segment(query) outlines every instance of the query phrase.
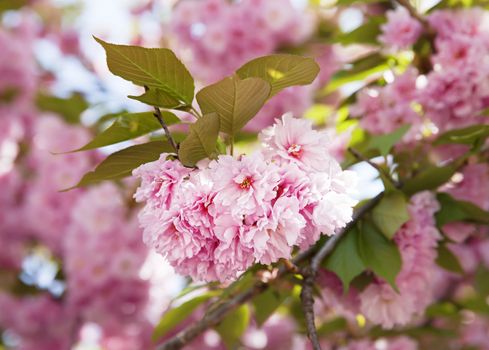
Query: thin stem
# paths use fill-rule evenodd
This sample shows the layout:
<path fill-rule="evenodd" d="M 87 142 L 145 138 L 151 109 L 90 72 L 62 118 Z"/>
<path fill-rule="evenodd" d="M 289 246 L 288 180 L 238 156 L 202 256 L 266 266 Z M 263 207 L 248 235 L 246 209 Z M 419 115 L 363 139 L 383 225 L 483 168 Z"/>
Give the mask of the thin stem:
<path fill-rule="evenodd" d="M 412 17 L 416 19 L 423 24 L 423 26 L 427 27 L 428 25 L 427 21 L 426 20 L 417 10 L 411 3 L 410 0 L 396 0 L 398 4 L 402 6 L 407 9 L 411 16 Z"/>
<path fill-rule="evenodd" d="M 157 107 L 154 107 L 154 112 L 153 114 L 158 121 L 162 127 L 168 140 L 175 151 L 176 154 L 178 154 L 178 146 L 174 139 L 173 138 L 162 116 L 161 110 Z"/>
<path fill-rule="evenodd" d="M 371 166 L 375 169 L 388 180 L 391 182 L 394 187 L 398 188 L 400 187 L 400 183 L 394 179 L 392 177 L 388 172 L 377 164 L 373 162 L 369 159 L 364 156 L 359 152 L 353 148 L 349 147 L 348 150 L 356 159 L 360 160 L 365 162 Z"/>
<path fill-rule="evenodd" d="M 202 114 L 192 106 L 191 105 L 189 111 L 194 117 L 198 118 L 196 119 L 202 118 Z"/>
<path fill-rule="evenodd" d="M 234 154 L 234 137 L 231 136 L 230 139 L 230 155 L 233 156 Z"/>

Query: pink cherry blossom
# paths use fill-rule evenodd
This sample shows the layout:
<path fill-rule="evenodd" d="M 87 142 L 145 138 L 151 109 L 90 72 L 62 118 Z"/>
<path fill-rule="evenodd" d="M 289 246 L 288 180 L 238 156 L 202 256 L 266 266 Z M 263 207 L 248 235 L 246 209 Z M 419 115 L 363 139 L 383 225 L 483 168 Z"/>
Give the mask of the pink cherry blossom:
<path fill-rule="evenodd" d="M 435 226 L 434 214 L 440 207 L 430 192 L 422 192 L 412 197 L 408 208 L 411 219 L 402 226 L 395 235 L 394 239 L 400 251 L 402 260 L 402 268 L 395 281 L 400 293 L 395 291 L 385 281 L 378 281 L 370 285 L 360 293 L 361 311 L 369 320 L 386 328 L 391 328 L 397 325 L 404 325 L 410 322 L 415 315 L 421 314 L 433 299 L 434 291 L 433 277 L 436 269 L 435 263 L 437 242 L 441 237 Z"/>
<path fill-rule="evenodd" d="M 411 17 L 406 8 L 400 6 L 393 10 L 387 11 L 387 23 L 381 26 L 382 34 L 379 39 L 382 43 L 395 49 L 405 49 L 412 45 L 416 42 L 423 30 L 421 23 L 415 19 Z"/>

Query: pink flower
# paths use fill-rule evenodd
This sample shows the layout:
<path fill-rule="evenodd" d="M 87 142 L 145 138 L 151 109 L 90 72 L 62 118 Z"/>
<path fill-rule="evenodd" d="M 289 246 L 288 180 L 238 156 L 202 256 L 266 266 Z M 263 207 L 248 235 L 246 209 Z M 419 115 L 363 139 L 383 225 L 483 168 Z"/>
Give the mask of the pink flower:
<path fill-rule="evenodd" d="M 142 165 L 133 171 L 133 176 L 141 178 L 141 186 L 139 186 L 134 196 L 137 202 L 147 201 L 153 206 L 160 208 L 168 209 L 173 199 L 177 194 L 178 187 L 186 176 L 191 172 L 191 169 L 185 167 L 178 161 L 167 160 L 168 154 L 165 153 L 160 156 L 159 160 Z"/>
<path fill-rule="evenodd" d="M 483 117 L 479 115 L 482 110 L 488 106 L 489 90 L 489 85 L 486 80 L 487 72 L 489 72 L 489 65 L 480 64 L 482 65 L 464 65 L 463 67 L 453 66 L 449 68 L 438 71 L 433 71 L 428 76 L 428 83 L 426 87 L 420 91 L 419 101 L 424 109 L 425 115 L 428 118 L 436 125 L 441 132 L 455 128 L 460 128 L 471 124 L 484 122 Z"/>
<path fill-rule="evenodd" d="M 270 264 L 281 258 L 290 258 L 291 252 L 291 247 L 297 245 L 300 239 L 301 230 L 306 226 L 306 221 L 299 212 L 299 203 L 297 199 L 293 197 L 281 197 L 274 203 L 270 217 L 258 221 L 256 229 L 251 229 L 250 237 L 252 236 L 256 259 L 263 264 Z"/>
<path fill-rule="evenodd" d="M 420 116 L 414 110 L 412 105 L 416 100 L 418 93 L 416 87 L 417 71 L 411 68 L 401 75 L 395 77 L 394 81 L 382 88 L 364 89 L 358 94 L 357 101 L 351 108 L 351 114 L 356 117 L 360 117 L 361 126 L 374 135 L 390 133 L 402 126 L 408 124 L 411 126 L 407 134 L 403 137 L 403 141 L 407 142 L 415 140 L 420 137 L 421 132 L 422 120 Z"/>
<path fill-rule="evenodd" d="M 275 161 L 280 164 L 285 163 L 294 163 L 302 168 L 317 171 L 328 172 L 337 170 L 340 166 L 328 155 L 329 139 L 325 133 L 312 130 L 312 121 L 293 118 L 292 114 L 284 114 L 281 119 L 277 119 L 274 125 L 264 130 L 259 136 L 264 150 L 263 152 L 267 158 Z"/>
<path fill-rule="evenodd" d="M 214 199 L 215 207 L 217 211 L 223 210 L 229 210 L 232 216 L 237 220 L 254 220 L 255 217 L 267 212 L 271 206 L 271 200 L 277 196 L 276 189 L 279 183 L 280 178 L 278 172 L 278 168 L 273 164 L 265 162 L 265 161 L 258 152 L 251 156 L 243 156 L 238 160 L 230 156 L 220 156 L 217 160 L 210 163 L 209 166 L 215 185 L 216 195 Z"/>
<path fill-rule="evenodd" d="M 387 23 L 381 26 L 382 34 L 379 39 L 382 43 L 395 49 L 405 49 L 412 45 L 416 42 L 423 30 L 422 25 L 415 19 L 410 16 L 408 11 L 404 7 L 400 6 L 393 10 L 387 11 Z"/>
<path fill-rule="evenodd" d="M 440 207 L 430 192 L 421 192 L 412 197 L 408 208 L 411 219 L 396 232 L 394 239 L 400 251 L 402 260 L 402 268 L 395 281 L 400 293 L 395 292 L 386 282 L 379 280 L 368 286 L 360 295 L 360 310 L 369 320 L 386 328 L 391 328 L 397 325 L 405 325 L 416 315 L 421 314 L 432 301 L 434 296 L 434 289 L 435 285 L 433 281 L 436 268 L 435 260 L 437 241 L 441 238 L 435 226 L 434 214 Z"/>

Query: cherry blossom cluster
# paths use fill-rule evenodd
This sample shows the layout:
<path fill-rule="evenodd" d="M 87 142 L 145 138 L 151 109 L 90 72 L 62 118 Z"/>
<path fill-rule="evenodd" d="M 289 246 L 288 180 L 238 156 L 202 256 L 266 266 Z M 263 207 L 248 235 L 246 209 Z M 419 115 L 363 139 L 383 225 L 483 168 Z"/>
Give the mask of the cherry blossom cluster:
<path fill-rule="evenodd" d="M 188 59 L 190 68 L 201 81 L 212 82 L 232 73 L 237 67 L 253 58 L 269 54 L 282 45 L 299 43 L 310 35 L 314 27 L 314 16 L 306 11 L 295 8 L 291 1 L 287 0 L 268 1 L 260 0 L 249 0 L 237 2 L 231 2 L 223 0 L 190 0 L 177 3 L 170 22 L 172 45 L 178 51 L 182 51 L 182 57 Z"/>
<path fill-rule="evenodd" d="M 102 158 L 102 154 L 93 151 L 80 153 L 54 154 L 80 148 L 93 137 L 86 127 L 67 124 L 57 115 L 40 112 L 34 104 L 34 98 L 40 77 L 31 48 L 36 38 L 31 23 L 23 22 L 13 30 L 0 29 L 0 70 L 2 77 L 0 84 L 0 118 L 3 126 L 0 132 L 0 184 L 3 189 L 0 195 L 0 239 L 2 246 L 0 257 L 0 328 L 6 335 L 12 348 L 26 350 L 58 350 L 71 349 L 82 337 L 85 324 L 95 324 L 103 331 L 98 342 L 106 349 L 118 350 L 127 349 L 148 349 L 152 327 L 148 312 L 160 313 L 165 304 L 151 304 L 157 310 L 148 310 L 153 284 L 151 277 L 140 277 L 149 252 L 142 242 L 136 216 L 129 209 L 122 190 L 114 184 L 95 186 L 89 190 L 78 189 L 63 193 L 59 191 L 75 184 L 83 173 L 90 171 Z M 24 285 L 19 278 L 25 271 L 25 263 L 36 254 L 42 254 L 48 263 L 58 268 L 62 275 L 56 278 L 57 290 L 51 289 L 51 282 L 40 285 Z M 24 287 L 31 294 L 25 295 Z"/>
<path fill-rule="evenodd" d="M 358 102 L 352 106 L 351 115 L 362 118 L 362 126 L 373 134 L 389 133 L 402 124 L 411 124 L 411 129 L 404 139 L 407 143 L 423 136 L 423 127 L 430 123 L 436 127 L 436 131 L 441 132 L 474 124 L 488 123 L 480 113 L 489 106 L 489 84 L 487 78 L 489 74 L 489 43 L 487 39 L 489 31 L 487 24 L 488 12 L 479 9 L 453 11 L 452 10 L 436 11 L 428 17 L 430 26 L 436 33 L 435 44 L 436 54 L 431 57 L 433 70 L 426 75 L 421 75 L 413 68 L 409 68 L 405 73 L 397 76 L 383 88 L 365 88 L 359 95 Z M 396 12 L 388 13 L 388 22 L 384 26 L 380 40 L 391 46 L 408 46 L 416 41 L 419 35 L 419 23 L 400 7 Z"/>
<path fill-rule="evenodd" d="M 402 268 L 396 279 L 397 292 L 383 280 L 378 280 L 371 284 L 359 294 L 360 310 L 369 320 L 386 328 L 391 328 L 396 325 L 406 325 L 417 316 L 422 315 L 428 305 L 434 300 L 435 290 L 434 276 L 437 268 L 435 261 L 437 255 L 436 248 L 441 237 L 436 227 L 434 213 L 439 210 L 439 205 L 431 192 L 422 192 L 412 197 L 408 208 L 411 219 L 396 232 L 394 240 L 400 250 L 402 261 Z"/>
<path fill-rule="evenodd" d="M 340 165 L 328 154 L 329 140 L 326 133 L 313 130 L 310 122 L 285 115 L 277 123 L 261 133 L 262 149 L 256 153 L 235 157 L 223 154 L 214 160 L 201 162 L 198 169 L 185 168 L 179 161 L 170 159 L 164 153 L 158 161 L 143 165 L 134 171 L 134 175 L 142 179 L 142 183 L 135 195 L 136 200 L 146 204 L 140 215 L 145 242 L 165 256 L 178 272 L 198 280 L 233 280 L 255 262 L 270 264 L 281 258 L 289 258 L 295 245 L 304 248 L 315 242 L 321 234 L 332 235 L 351 219 L 354 201 L 348 194 L 356 182 L 354 173 L 341 170 Z"/>
<path fill-rule="evenodd" d="M 317 315 L 325 314 L 324 308 L 329 314 L 333 309 L 335 314 L 339 314 L 354 323 L 358 314 L 362 315 L 371 323 L 387 328 L 406 325 L 413 321 L 424 312 L 427 306 L 431 304 L 436 297 L 439 285 L 437 277 L 439 270 L 435 262 L 437 254 L 436 248 L 441 237 L 435 225 L 434 213 L 440 208 L 432 193 L 428 192 L 422 192 L 412 197 L 408 207 L 410 218 L 396 233 L 393 239 L 401 253 L 402 267 L 395 280 L 397 291 L 383 279 L 376 277 L 365 289 L 360 291 L 353 286 L 344 294 L 342 282 L 334 273 L 325 270 L 321 272 L 318 281 L 322 288 L 322 300 L 317 306 Z"/>

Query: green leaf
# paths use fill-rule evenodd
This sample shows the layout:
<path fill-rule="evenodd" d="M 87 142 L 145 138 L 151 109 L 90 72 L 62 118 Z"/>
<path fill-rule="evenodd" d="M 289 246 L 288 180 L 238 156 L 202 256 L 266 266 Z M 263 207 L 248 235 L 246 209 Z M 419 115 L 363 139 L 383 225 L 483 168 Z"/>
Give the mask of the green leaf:
<path fill-rule="evenodd" d="M 297 85 L 307 85 L 313 82 L 319 72 L 319 66 L 313 58 L 299 56 L 286 54 L 276 54 L 257 58 L 247 63 L 237 70 L 237 75 L 242 79 L 253 77 L 264 79 L 270 83 L 271 87 L 271 91 L 270 96 L 273 96 L 285 88 Z"/>
<path fill-rule="evenodd" d="M 447 223 L 459 221 L 466 221 L 484 224 L 489 224 L 489 212 L 485 211 L 479 207 L 470 202 L 458 200 L 446 193 L 437 193 L 437 199 L 440 205 L 440 210 L 435 215 L 438 227 L 441 227 Z"/>
<path fill-rule="evenodd" d="M 215 113 L 206 114 L 197 120 L 194 124 L 190 126 L 190 133 L 180 145 L 179 152 L 179 160 L 186 166 L 193 166 L 202 159 L 207 158 L 212 158 L 216 153 L 216 145 L 220 124 L 218 115 Z"/>
<path fill-rule="evenodd" d="M 130 98 L 138 101 L 148 105 L 165 108 L 172 109 L 176 109 L 183 105 L 176 99 L 172 97 L 166 93 L 162 90 L 153 88 L 148 90 L 140 96 L 127 96 Z"/>
<path fill-rule="evenodd" d="M 0 14 L 5 11 L 10 10 L 16 10 L 21 8 L 22 7 L 27 5 L 27 0 L 4 0 L 0 1 Z"/>
<path fill-rule="evenodd" d="M 489 270 L 485 267 L 482 265 L 480 265 L 477 270 L 474 279 L 474 286 L 477 291 L 482 297 L 486 297 L 489 296 Z"/>
<path fill-rule="evenodd" d="M 196 297 L 176 307 L 171 309 L 164 313 L 161 319 L 158 324 L 155 328 L 153 332 L 152 337 L 154 343 L 163 337 L 191 315 L 199 306 L 208 301 L 219 294 L 219 291 L 211 291 L 204 294 Z"/>
<path fill-rule="evenodd" d="M 110 155 L 103 161 L 92 171 L 84 175 L 77 185 L 76 185 L 63 191 L 66 191 L 78 187 L 82 187 L 97 183 L 106 180 L 114 180 L 123 178 L 131 175 L 132 170 L 145 163 L 157 160 L 160 156 L 161 153 L 173 151 L 168 142 L 156 141 L 147 143 L 135 145 L 114 153 Z"/>
<path fill-rule="evenodd" d="M 382 17 L 371 17 L 368 21 L 359 27 L 350 32 L 338 35 L 333 38 L 333 42 L 342 44 L 343 45 L 348 45 L 361 43 L 362 44 L 378 44 L 377 37 L 381 34 L 381 30 L 380 26 L 385 23 L 385 19 Z"/>
<path fill-rule="evenodd" d="M 376 136 L 378 135 L 372 135 L 368 147 L 373 149 L 377 149 L 382 153 L 380 154 L 384 156 L 388 155 L 390 151 L 395 144 L 402 139 L 402 138 L 410 128 L 410 125 L 403 125 L 394 131 L 388 134 L 382 135 Z"/>
<path fill-rule="evenodd" d="M 345 293 L 347 292 L 351 281 L 365 270 L 365 266 L 359 254 L 356 242 L 359 234 L 358 229 L 356 226 L 348 232 L 340 241 L 329 257 L 324 261 L 323 266 L 327 269 L 335 273 L 341 280 L 343 284 L 343 289 Z"/>
<path fill-rule="evenodd" d="M 483 140 L 489 136 L 489 125 L 473 125 L 468 127 L 460 129 L 451 130 L 441 135 L 434 141 L 433 145 L 450 144 L 462 144 L 471 145 Z"/>
<path fill-rule="evenodd" d="M 259 78 L 249 78 L 242 80 L 236 76 L 232 76 L 224 79 L 215 84 L 206 87 L 199 92 L 196 97 L 203 113 L 206 114 L 215 112 L 219 115 L 221 131 L 233 136 L 243 128 L 248 121 L 252 119 L 265 103 L 270 93 L 270 84 L 264 80 Z"/>
<path fill-rule="evenodd" d="M 277 309 L 285 300 L 287 298 L 287 294 L 278 290 L 270 288 L 264 292 L 253 299 L 253 302 L 255 313 L 254 313 L 257 324 L 261 327 L 266 321 Z"/>
<path fill-rule="evenodd" d="M 220 335 L 227 348 L 231 349 L 238 344 L 240 338 L 248 326 L 250 318 L 250 313 L 248 305 L 245 303 L 225 317 L 222 321 L 216 328 L 216 330 Z"/>
<path fill-rule="evenodd" d="M 191 105 L 194 95 L 194 82 L 192 77 L 187 69 L 175 55 L 171 50 L 162 48 L 146 48 L 134 46 L 119 45 L 107 43 L 97 38 L 94 39 L 105 48 L 107 56 L 107 63 L 110 71 L 114 74 L 139 86 L 145 86 L 150 89 L 158 89 L 161 98 L 165 97 L 165 101 L 173 99 L 184 105 Z"/>
<path fill-rule="evenodd" d="M 320 93 L 321 96 L 327 95 L 335 91 L 343 85 L 356 81 L 364 81 L 373 74 L 380 73 L 390 68 L 386 58 L 378 53 L 374 53 L 361 58 L 349 64 L 349 68 L 344 69 L 334 74 L 328 85 Z"/>
<path fill-rule="evenodd" d="M 331 334 L 347 328 L 348 324 L 345 318 L 341 317 L 337 317 L 330 321 L 324 323 L 318 328 L 317 332 L 320 337 L 324 337 Z"/>
<path fill-rule="evenodd" d="M 438 256 L 437 254 L 436 263 L 443 268 L 449 271 L 457 273 L 462 274 L 464 273 L 463 269 L 457 257 L 447 248 L 445 244 L 439 244 L 437 250 Z"/>
<path fill-rule="evenodd" d="M 435 303 L 429 306 L 426 310 L 426 315 L 430 317 L 442 317 L 453 316 L 457 314 L 459 310 L 455 304 L 448 302 L 438 302 L 440 303 Z"/>
<path fill-rule="evenodd" d="M 430 166 L 412 178 L 405 181 L 402 188 L 403 192 L 410 196 L 418 192 L 435 189 L 448 182 L 455 173 L 459 167 L 461 159 L 460 159 L 451 163 L 441 167 L 435 166 Z"/>
<path fill-rule="evenodd" d="M 403 224 L 408 221 L 410 217 L 409 215 L 407 202 L 403 193 L 399 191 L 392 191 L 385 194 L 378 205 L 372 210 L 372 219 L 374 223 L 387 238 L 390 240 Z"/>
<path fill-rule="evenodd" d="M 86 110 L 89 106 L 82 95 L 78 93 L 74 93 L 74 94 L 67 98 L 63 98 L 47 95 L 41 93 L 37 95 L 36 100 L 37 107 L 41 110 L 55 113 L 62 117 L 67 122 L 73 124 L 79 123 L 81 114 Z"/>
<path fill-rule="evenodd" d="M 108 128 L 94 137 L 94 139 L 84 146 L 71 152 L 88 150 L 106 146 L 133 139 L 138 137 L 160 129 L 162 127 L 154 116 L 152 112 L 142 112 L 144 113 L 125 114 L 121 116 Z M 162 115 L 167 125 L 173 125 L 181 121 L 171 112 L 163 111 Z"/>
<path fill-rule="evenodd" d="M 357 246 L 359 254 L 365 266 L 369 268 L 377 275 L 383 278 L 396 290 L 395 280 L 397 275 L 401 269 L 402 262 L 398 248 L 394 242 L 390 241 L 380 232 L 376 229 L 374 225 L 367 221 L 363 221 L 361 227 L 360 234 L 357 235 Z"/>

